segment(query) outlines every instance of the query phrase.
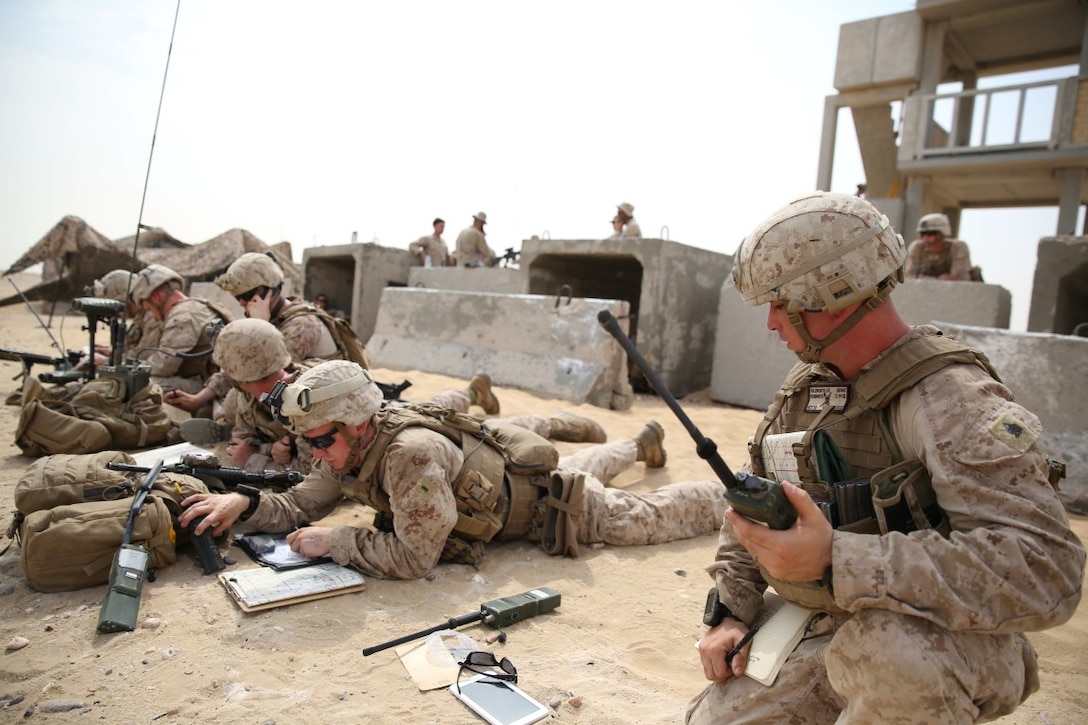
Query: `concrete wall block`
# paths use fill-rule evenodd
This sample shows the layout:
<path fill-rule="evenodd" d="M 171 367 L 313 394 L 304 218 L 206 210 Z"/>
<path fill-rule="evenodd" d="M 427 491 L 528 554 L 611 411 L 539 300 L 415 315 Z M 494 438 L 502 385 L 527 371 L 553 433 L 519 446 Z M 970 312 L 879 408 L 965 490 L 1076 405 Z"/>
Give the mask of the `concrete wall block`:
<path fill-rule="evenodd" d="M 922 18 L 912 11 L 843 24 L 840 29 L 834 84 L 839 91 L 862 89 L 876 86 L 916 81 L 920 72 L 919 64 L 923 34 Z"/>
<path fill-rule="evenodd" d="M 765 409 L 777 391 L 786 374 L 797 360 L 796 355 L 787 349 L 776 334 L 766 329 L 767 306 L 749 307 L 743 301 L 729 280 L 721 287 L 710 394 L 715 401 L 757 409 Z M 936 319 L 949 320 L 955 324 L 987 327 L 1008 326 L 1011 296 L 1004 288 L 995 285 L 922 279 L 910 281 L 896 288 L 891 297 L 903 318 L 910 324 L 937 324 L 943 327 L 946 323 L 934 323 Z"/>
<path fill-rule="evenodd" d="M 1088 273 L 1088 236 L 1064 235 L 1039 239 L 1037 250 L 1037 255 L 1027 327 L 1029 331 L 1068 333 L 1080 322 L 1088 321 L 1088 286 L 1085 282 L 1085 277 Z"/>
<path fill-rule="evenodd" d="M 1011 315 L 1011 293 L 1003 287 L 991 284 L 940 280 L 927 278 L 907 280 L 893 291 L 891 298 L 902 316 L 912 324 L 924 324 L 938 319 L 962 325 L 1008 329 Z"/>
<path fill-rule="evenodd" d="M 306 248 L 303 253 L 304 296 L 311 301 L 318 292 L 324 292 L 329 298 L 331 307 L 341 309 L 349 313 L 352 327 L 365 344 L 373 333 L 383 290 L 389 286 L 403 286 L 407 284 L 410 267 L 418 260 L 405 249 L 386 247 L 372 243 L 360 244 L 323 246 Z"/>
<path fill-rule="evenodd" d="M 776 334 L 766 328 L 767 310 L 765 306 L 754 307 L 746 305 L 730 280 L 722 285 L 717 322 L 710 393 L 712 399 L 738 406 L 761 410 L 768 406 L 788 372 L 797 361 L 796 355 L 787 349 Z"/>
<path fill-rule="evenodd" d="M 572 240 L 526 240 L 522 246 L 520 262 L 522 269 L 528 270 L 528 293 L 553 296 L 566 288 L 575 296 L 627 300 L 631 306 L 631 336 L 636 346 L 675 396 L 681 396 L 705 388 L 710 382 L 719 290 L 731 269 L 732 257 L 666 240 L 644 238 L 640 239 Z"/>
<path fill-rule="evenodd" d="M 632 398 L 628 381 L 626 356 L 621 347 L 596 320 L 600 309 L 609 309 L 622 323 L 629 311 L 627 302 L 588 298 L 574 298 L 557 307 L 554 298 L 537 295 L 504 295 L 408 287 L 384 290 L 375 332 L 367 348 L 375 367 L 403 370 L 422 370 L 467 379 L 477 372 L 487 372 L 495 384 L 527 390 L 543 396 L 620 409 L 630 406 Z"/>
<path fill-rule="evenodd" d="M 433 289 L 510 294 L 519 294 L 527 292 L 527 278 L 520 268 L 480 268 L 430 267 L 416 266 L 409 269 L 408 286 Z"/>
<path fill-rule="evenodd" d="M 1057 432 L 1082 433 L 1088 429 L 1088 361 L 1088 338 L 1040 333 L 1022 333 L 942 322 L 935 322 L 939 327 L 963 343 L 985 353 L 1018 402 L 1037 415 L 1046 429 Z"/>

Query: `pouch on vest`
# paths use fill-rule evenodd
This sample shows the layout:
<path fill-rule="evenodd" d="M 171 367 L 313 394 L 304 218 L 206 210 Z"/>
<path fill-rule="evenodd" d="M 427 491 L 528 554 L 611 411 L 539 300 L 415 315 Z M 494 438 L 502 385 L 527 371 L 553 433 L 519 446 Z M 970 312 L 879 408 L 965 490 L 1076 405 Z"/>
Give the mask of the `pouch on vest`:
<path fill-rule="evenodd" d="M 502 492 L 497 488 L 477 470 L 468 470 L 454 482 L 453 494 L 458 503 L 458 520 L 453 529 L 459 537 L 485 542 L 489 541 L 502 529 L 503 521 L 495 512 Z"/>
<path fill-rule="evenodd" d="M 916 530 L 933 529 L 947 539 L 951 532 L 949 520 L 938 504 L 928 471 L 919 460 L 911 460 L 896 464 L 874 474 L 871 481 L 874 511 L 882 534 L 894 531 L 909 533 Z"/>
<path fill-rule="evenodd" d="M 559 454 L 554 444 L 528 429 L 515 426 L 488 426 L 489 433 L 501 444 L 504 452 L 505 467 L 510 473 L 526 475 L 541 473 L 550 473 L 558 467 Z"/>
<path fill-rule="evenodd" d="M 107 583 L 113 558 L 120 547 L 132 502 L 130 498 L 116 501 L 98 501 L 60 506 L 28 514 L 20 527 L 18 535 L 21 548 L 21 564 L 29 585 L 38 591 L 47 592 L 71 591 Z M 164 502 L 155 495 L 150 495 L 134 520 L 131 543 L 144 545 L 150 552 L 149 564 L 150 568 L 160 568 L 176 562 L 174 535 L 170 511 Z"/>
<path fill-rule="evenodd" d="M 543 517 L 541 527 L 540 545 L 549 555 L 568 555 L 575 559 L 579 554 L 577 535 L 582 512 L 584 495 L 584 474 L 571 471 L 557 471 L 552 474 L 546 497 L 538 503 L 543 505 Z"/>

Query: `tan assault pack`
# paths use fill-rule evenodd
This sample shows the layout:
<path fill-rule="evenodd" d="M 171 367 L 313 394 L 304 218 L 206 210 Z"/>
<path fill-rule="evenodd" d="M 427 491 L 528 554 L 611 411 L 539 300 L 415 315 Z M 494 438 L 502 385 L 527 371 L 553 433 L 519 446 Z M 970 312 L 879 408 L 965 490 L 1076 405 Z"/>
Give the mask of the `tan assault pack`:
<path fill-rule="evenodd" d="M 149 383 L 126 400 L 126 382 L 114 377 L 103 377 L 86 382 L 71 398 L 56 399 L 44 393 L 42 385 L 35 379 L 27 375 L 24 382 L 22 410 L 15 434 L 16 443 L 24 455 L 35 457 L 60 453 L 77 454 L 95 453 L 109 449 L 130 449 L 156 445 L 165 441 L 172 423 L 164 407 L 162 390 L 157 384 Z"/>
<path fill-rule="evenodd" d="M 20 543 L 21 565 L 31 587 L 42 592 L 70 591 L 106 583 L 113 558 L 120 545 L 131 507 L 133 492 L 140 482 L 121 472 L 108 470 L 108 462 L 135 463 L 131 456 L 119 451 L 106 451 L 89 455 L 58 454 L 41 458 L 30 466 L 16 485 L 15 495 L 16 513 L 7 535 Z M 144 545 L 150 552 L 149 567 L 160 568 L 176 562 L 176 519 L 181 511 L 180 501 L 189 495 L 209 490 L 198 478 L 163 472 L 156 480 L 134 523 L 131 543 Z"/>
<path fill-rule="evenodd" d="M 287 307 L 282 316 L 283 321 L 288 320 L 297 315 L 315 315 L 320 319 L 329 331 L 339 351 L 341 351 L 345 359 L 355 362 L 364 369 L 369 369 L 369 363 L 365 347 L 348 320 L 334 316 L 312 304 L 298 304 Z"/>

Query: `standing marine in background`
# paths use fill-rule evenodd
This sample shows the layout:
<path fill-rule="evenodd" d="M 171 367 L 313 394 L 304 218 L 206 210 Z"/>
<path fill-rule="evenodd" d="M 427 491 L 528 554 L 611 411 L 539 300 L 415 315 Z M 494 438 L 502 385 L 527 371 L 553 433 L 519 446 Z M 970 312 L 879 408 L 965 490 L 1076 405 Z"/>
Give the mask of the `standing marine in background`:
<path fill-rule="evenodd" d="M 433 235 L 424 236 L 409 244 L 409 252 L 417 257 L 424 266 L 441 267 L 455 265 L 453 257 L 449 253 L 448 246 L 441 236 L 444 232 L 445 226 L 444 220 L 436 217 L 433 222 Z"/>
<path fill-rule="evenodd" d="M 617 214 L 613 221 L 614 234 L 609 238 L 617 239 L 630 238 L 641 238 L 642 236 L 640 227 L 634 218 L 634 206 L 628 203 L 624 202 L 617 205 Z"/>
<path fill-rule="evenodd" d="M 457 238 L 453 255 L 457 267 L 478 267 L 493 266 L 496 255 L 487 243 L 484 228 L 487 222 L 487 215 L 483 212 L 477 212 L 473 217 L 473 224 L 461 231 Z"/>

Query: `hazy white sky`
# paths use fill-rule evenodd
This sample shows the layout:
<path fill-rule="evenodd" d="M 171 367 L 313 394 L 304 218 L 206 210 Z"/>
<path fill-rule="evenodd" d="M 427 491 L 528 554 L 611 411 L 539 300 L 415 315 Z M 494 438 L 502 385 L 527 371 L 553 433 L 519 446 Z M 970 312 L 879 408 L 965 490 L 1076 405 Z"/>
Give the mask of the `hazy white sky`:
<path fill-rule="evenodd" d="M 451 240 L 477 210 L 487 211 L 489 243 L 500 252 L 535 234 L 557 238 L 605 237 L 617 202 L 632 202 L 644 234 L 731 254 L 748 230 L 790 198 L 815 187 L 824 98 L 831 93 L 840 24 L 913 9 L 913 0 L 616 1 L 488 2 L 181 0 L 142 219 L 189 243 L 199 243 L 233 227 L 245 228 L 266 242 L 291 241 L 297 260 L 306 246 L 366 241 L 401 247 L 429 231 L 433 216 L 444 217 Z M 0 269 L 5 269 L 67 214 L 77 215 L 110 238 L 135 234 L 177 0 L 0 0 Z M 1013 329 L 1025 329 L 1038 237 L 1054 233 L 1057 210 L 966 212 L 960 229 L 988 280 L 1013 292 Z M 863 177 L 847 113 L 842 117 L 833 189 L 850 193 Z"/>

